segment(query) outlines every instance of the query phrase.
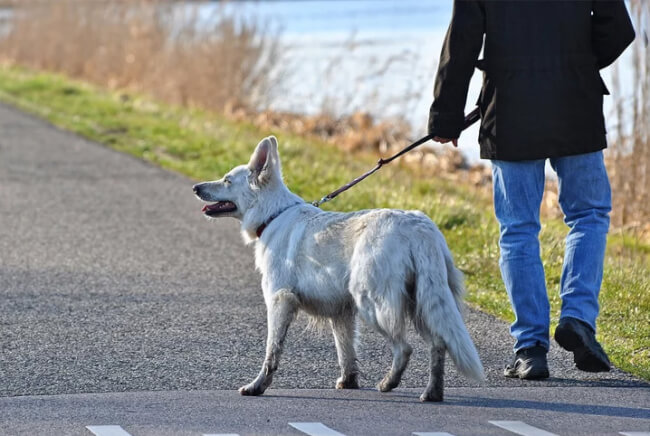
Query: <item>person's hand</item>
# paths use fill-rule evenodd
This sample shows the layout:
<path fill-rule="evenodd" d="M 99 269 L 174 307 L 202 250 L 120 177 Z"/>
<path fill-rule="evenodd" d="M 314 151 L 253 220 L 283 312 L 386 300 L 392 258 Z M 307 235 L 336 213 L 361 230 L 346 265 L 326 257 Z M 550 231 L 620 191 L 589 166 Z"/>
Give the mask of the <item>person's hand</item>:
<path fill-rule="evenodd" d="M 454 147 L 457 147 L 458 145 L 458 138 L 452 138 L 454 139 L 447 138 L 443 138 L 436 136 L 432 139 L 435 141 L 440 143 L 445 144 L 451 141 Z"/>

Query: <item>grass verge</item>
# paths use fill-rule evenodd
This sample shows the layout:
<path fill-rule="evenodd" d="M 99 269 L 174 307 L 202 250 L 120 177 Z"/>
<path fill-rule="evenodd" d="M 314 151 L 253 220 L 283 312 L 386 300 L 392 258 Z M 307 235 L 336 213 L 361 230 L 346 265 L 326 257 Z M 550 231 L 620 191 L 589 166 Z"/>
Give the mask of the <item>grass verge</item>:
<path fill-rule="evenodd" d="M 142 96 L 109 92 L 56 75 L 37 73 L 14 68 L 0 68 L 0 100 L 42 117 L 63 128 L 198 180 L 214 179 L 235 165 L 247 161 L 254 147 L 262 136 L 273 133 L 279 137 L 285 177 L 290 189 L 308 200 L 315 200 L 373 166 L 377 156 L 347 154 L 336 148 L 316 140 L 279 132 L 261 131 L 250 124 L 231 122 L 214 113 L 159 104 Z M 445 235 L 459 267 L 466 275 L 470 304 L 508 321 L 513 319 L 498 268 L 498 230 L 493 214 L 490 198 L 468 187 L 421 175 L 415 169 L 398 165 L 389 166 L 323 208 L 346 211 L 368 208 L 387 207 L 422 210 L 436 222 Z M 599 319 L 599 337 L 615 365 L 650 381 L 650 247 L 624 233 L 615 233 L 610 236 L 601 297 L 601 315 Z M 558 320 L 560 303 L 558 292 L 563 255 L 565 228 L 560 220 L 546 220 L 541 233 L 542 253 L 552 309 L 551 320 L 554 327 Z M 504 344 L 504 359 L 510 345 Z"/>

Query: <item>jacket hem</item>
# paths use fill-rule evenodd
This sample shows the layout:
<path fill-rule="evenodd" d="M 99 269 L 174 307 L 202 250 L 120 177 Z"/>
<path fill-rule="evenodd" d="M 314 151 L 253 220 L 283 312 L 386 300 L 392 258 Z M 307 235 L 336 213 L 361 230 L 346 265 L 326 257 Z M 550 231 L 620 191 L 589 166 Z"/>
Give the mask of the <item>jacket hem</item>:
<path fill-rule="evenodd" d="M 607 144 L 605 143 L 596 146 L 586 147 L 578 149 L 563 151 L 540 153 L 525 153 L 514 155 L 503 155 L 492 149 L 486 151 L 482 145 L 481 147 L 480 158 L 487 160 L 518 161 L 525 161 L 547 159 L 571 156 L 596 152 L 607 148 Z"/>

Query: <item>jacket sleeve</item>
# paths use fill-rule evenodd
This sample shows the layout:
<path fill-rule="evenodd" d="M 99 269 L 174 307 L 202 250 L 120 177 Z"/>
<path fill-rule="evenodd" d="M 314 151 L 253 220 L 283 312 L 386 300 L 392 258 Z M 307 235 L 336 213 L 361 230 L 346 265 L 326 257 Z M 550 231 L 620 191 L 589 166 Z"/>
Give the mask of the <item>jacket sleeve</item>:
<path fill-rule="evenodd" d="M 633 26 L 623 0 L 592 0 L 592 46 L 597 59 L 598 67 L 601 69 L 607 67 L 617 59 L 625 49 L 635 38 L 635 34 Z"/>
<path fill-rule="evenodd" d="M 465 104 L 470 80 L 482 46 L 485 29 L 484 10 L 479 0 L 454 0 L 452 18 L 443 45 L 434 86 L 434 100 L 430 110 L 428 126 L 429 134 L 445 138 L 458 138 L 462 130 Z"/>

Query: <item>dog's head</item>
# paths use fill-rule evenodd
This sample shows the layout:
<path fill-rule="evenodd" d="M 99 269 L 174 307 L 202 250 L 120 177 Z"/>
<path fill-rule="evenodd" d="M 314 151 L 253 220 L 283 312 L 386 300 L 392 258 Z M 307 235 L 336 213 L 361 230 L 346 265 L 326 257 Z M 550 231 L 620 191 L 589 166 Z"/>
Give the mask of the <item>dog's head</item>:
<path fill-rule="evenodd" d="M 201 200 L 207 203 L 201 211 L 209 218 L 232 217 L 243 220 L 246 213 L 257 205 L 262 194 L 284 186 L 282 181 L 281 168 L 277 147 L 277 139 L 273 136 L 269 136 L 258 144 L 247 165 L 241 165 L 234 168 L 219 180 L 199 183 L 193 186 L 194 193 Z"/>

